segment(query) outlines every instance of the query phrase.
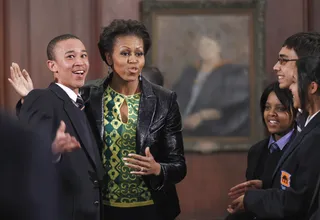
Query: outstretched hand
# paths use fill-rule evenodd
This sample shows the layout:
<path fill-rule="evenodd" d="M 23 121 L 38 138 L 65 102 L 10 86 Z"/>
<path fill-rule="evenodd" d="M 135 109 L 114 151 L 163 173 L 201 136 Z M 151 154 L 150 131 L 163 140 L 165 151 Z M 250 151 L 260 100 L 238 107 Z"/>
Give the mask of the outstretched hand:
<path fill-rule="evenodd" d="M 62 153 L 60 154 L 67 152 L 71 152 L 77 149 L 80 149 L 80 143 L 72 136 L 68 133 L 65 132 L 66 126 L 64 122 L 62 121 L 61 120 L 60 125 L 56 133 L 56 136 L 52 144 L 52 150 L 53 154 L 57 154 Z"/>
<path fill-rule="evenodd" d="M 262 187 L 262 181 L 260 180 L 250 180 L 239 184 L 235 186 L 230 189 L 228 195 L 231 199 L 235 199 L 243 195 L 249 189 L 261 189 Z"/>
<path fill-rule="evenodd" d="M 24 68 L 21 72 L 19 65 L 16 63 L 12 63 L 11 67 L 10 68 L 10 72 L 11 78 L 8 78 L 8 80 L 18 94 L 23 98 L 28 95 L 29 92 L 34 89 L 32 80 L 31 79 L 27 71 Z"/>
<path fill-rule="evenodd" d="M 241 196 L 233 201 L 232 201 L 231 205 L 228 206 L 227 211 L 231 214 L 238 212 L 239 212 L 246 210 L 244 208 L 244 195 Z"/>

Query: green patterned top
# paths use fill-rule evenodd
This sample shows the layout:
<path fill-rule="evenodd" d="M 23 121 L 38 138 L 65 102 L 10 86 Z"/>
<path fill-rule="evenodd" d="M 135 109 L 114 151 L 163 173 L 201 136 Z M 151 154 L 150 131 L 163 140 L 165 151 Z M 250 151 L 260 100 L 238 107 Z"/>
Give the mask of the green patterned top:
<path fill-rule="evenodd" d="M 140 93 L 129 96 L 126 96 L 116 92 L 109 85 L 104 94 L 104 147 L 102 155 L 105 172 L 104 182 L 105 184 L 102 191 L 104 204 L 115 207 L 136 207 L 154 204 L 152 199 L 151 194 L 141 176 L 130 174 L 131 169 L 125 165 L 122 159 L 130 153 L 136 153 L 136 131 L 140 98 Z M 120 111 L 121 106 L 126 101 L 128 108 L 128 119 L 126 123 L 122 122 Z"/>

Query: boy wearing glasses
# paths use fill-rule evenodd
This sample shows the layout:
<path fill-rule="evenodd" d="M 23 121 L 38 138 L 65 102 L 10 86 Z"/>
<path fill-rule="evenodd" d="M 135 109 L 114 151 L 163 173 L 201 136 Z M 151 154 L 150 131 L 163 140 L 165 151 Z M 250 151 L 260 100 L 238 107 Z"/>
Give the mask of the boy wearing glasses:
<path fill-rule="evenodd" d="M 304 57 L 315 56 L 320 56 L 320 34 L 315 32 L 301 32 L 293 35 L 286 39 L 279 53 L 278 61 L 273 68 L 276 72 L 280 88 L 287 88 L 297 80 L 298 74 L 296 63 L 297 60 Z M 229 211 L 233 213 L 245 210 L 247 211 L 251 211 L 249 205 L 254 206 L 255 202 L 261 201 L 265 201 L 265 196 L 270 194 L 261 195 L 265 192 L 260 195 L 250 191 L 254 189 L 259 191 L 263 183 L 258 180 L 252 180 L 236 185 L 233 190 L 241 191 L 243 193 L 240 197 L 233 201 Z M 282 159 L 282 162 L 274 172 L 276 174 L 281 172 L 281 175 L 275 175 L 272 184 L 272 188 L 278 188 L 278 184 L 285 180 L 283 165 L 285 163 L 290 164 L 287 166 L 293 165 L 298 162 L 294 156 L 290 155 Z M 279 207 L 273 207 L 273 209 L 266 212 L 271 216 L 278 211 L 279 217 L 283 210 Z M 320 180 L 319 178 L 315 192 L 315 193 L 312 197 L 312 201 L 316 200 L 317 193 L 320 187 Z M 275 201 L 280 198 L 273 198 L 273 200 L 269 200 L 264 206 L 272 207 L 272 204 L 276 204 Z M 297 122 L 299 125 L 299 119 L 306 119 L 305 114 L 301 117 L 299 117 Z M 290 146 L 287 151 L 291 152 L 295 150 L 297 145 L 289 151 Z M 275 193 L 275 197 L 281 197 L 281 193 Z M 264 208 L 263 207 L 258 211 L 260 215 Z M 301 176 L 295 176 L 296 179 L 301 179 Z M 284 216 L 283 216 L 279 219 L 288 219 Z M 287 182 L 290 183 L 290 177 Z M 249 197 L 247 191 L 249 191 L 250 196 Z M 314 182 L 307 184 L 315 184 Z M 311 206 L 311 204 L 307 204 L 307 206 Z M 247 204 L 246 209 L 244 204 Z M 304 126 L 304 123 L 300 124 Z M 291 174 L 287 175 L 291 177 Z"/>
<path fill-rule="evenodd" d="M 289 37 L 285 40 L 279 53 L 278 61 L 273 68 L 277 75 L 278 80 L 280 88 L 287 88 L 291 85 L 294 78 L 297 77 L 297 71 L 296 62 L 299 58 L 307 56 L 320 56 L 320 34 L 316 32 L 299 32 Z"/>

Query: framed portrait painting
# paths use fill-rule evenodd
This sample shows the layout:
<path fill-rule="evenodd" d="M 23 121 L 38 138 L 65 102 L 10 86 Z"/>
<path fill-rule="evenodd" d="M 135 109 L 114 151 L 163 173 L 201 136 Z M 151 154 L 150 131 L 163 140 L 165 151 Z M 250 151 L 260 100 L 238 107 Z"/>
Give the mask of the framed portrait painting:
<path fill-rule="evenodd" d="M 155 66 L 160 69 L 164 77 L 164 87 L 176 92 L 182 118 L 186 151 L 208 153 L 219 151 L 247 150 L 252 144 L 264 137 L 264 130 L 259 109 L 259 101 L 265 76 L 264 68 L 264 1 L 260 0 L 231 2 L 227 1 L 220 2 L 206 1 L 167 1 L 145 0 L 142 6 L 142 18 L 152 37 L 152 47 L 147 58 L 147 65 Z"/>

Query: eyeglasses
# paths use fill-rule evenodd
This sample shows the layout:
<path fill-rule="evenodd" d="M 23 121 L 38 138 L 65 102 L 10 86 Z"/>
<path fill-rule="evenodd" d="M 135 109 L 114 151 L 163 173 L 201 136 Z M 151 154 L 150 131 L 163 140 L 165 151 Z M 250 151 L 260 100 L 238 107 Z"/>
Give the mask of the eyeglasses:
<path fill-rule="evenodd" d="M 299 59 L 289 59 L 281 57 L 280 58 L 279 56 L 278 61 L 280 65 L 285 65 L 287 62 L 292 61 L 296 61 Z"/>

